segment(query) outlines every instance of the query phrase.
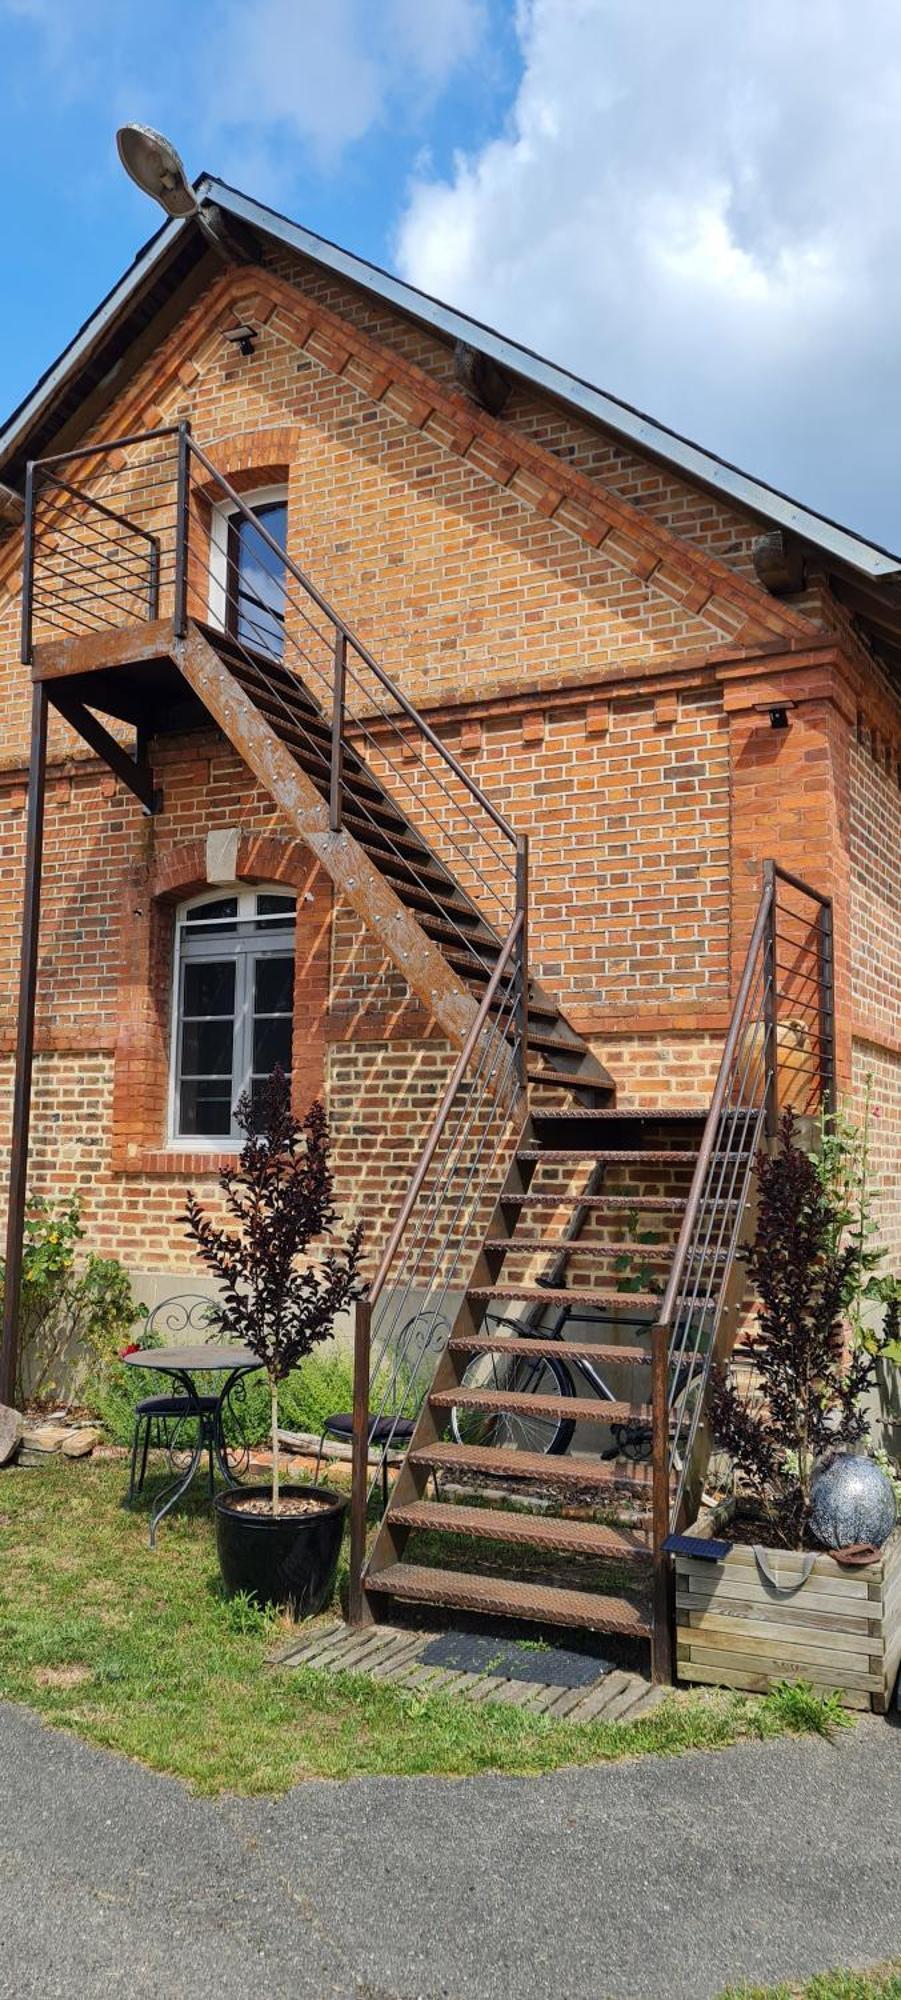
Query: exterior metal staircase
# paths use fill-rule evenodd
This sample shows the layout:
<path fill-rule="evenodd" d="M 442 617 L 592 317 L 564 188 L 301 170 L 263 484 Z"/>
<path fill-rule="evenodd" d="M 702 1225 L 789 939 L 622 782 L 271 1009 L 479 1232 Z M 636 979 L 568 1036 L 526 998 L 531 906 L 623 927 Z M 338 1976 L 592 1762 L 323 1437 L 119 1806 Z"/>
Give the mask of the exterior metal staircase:
<path fill-rule="evenodd" d="M 528 847 L 299 567 L 253 522 L 285 573 L 278 647 L 272 645 L 272 601 L 259 601 L 260 633 L 213 615 L 218 581 L 210 525 L 217 505 L 251 516 L 184 425 L 43 461 L 29 470 L 23 597 L 23 657 L 31 667 L 34 696 L 24 939 L 4 1327 L 4 1369 L 14 1342 L 26 1181 L 48 703 L 76 729 L 152 813 L 160 808 L 151 760 L 155 738 L 216 723 L 457 1049 L 453 1069 L 356 1319 L 350 1617 L 366 1622 L 403 1603 L 587 1629 L 652 1644 L 655 1675 L 671 1676 L 665 1537 L 695 1506 L 706 1461 L 704 1410 L 710 1367 L 736 1340 L 741 1243 L 753 1219 L 753 1157 L 787 1097 L 780 1036 L 785 1021 L 804 1028 L 790 1088 L 805 1115 L 831 1100 L 834 1076 L 829 903 L 769 865 L 710 1107 L 618 1107 L 612 1078 L 528 969 Z M 369 1446 L 406 1450 L 386 1511 L 369 1537 L 376 1496 Z"/>

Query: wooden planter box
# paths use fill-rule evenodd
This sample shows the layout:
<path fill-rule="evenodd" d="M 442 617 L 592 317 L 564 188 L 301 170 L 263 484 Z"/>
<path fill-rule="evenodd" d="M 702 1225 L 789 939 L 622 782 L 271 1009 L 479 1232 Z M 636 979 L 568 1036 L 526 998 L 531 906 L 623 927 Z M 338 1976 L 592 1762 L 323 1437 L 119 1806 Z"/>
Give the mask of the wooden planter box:
<path fill-rule="evenodd" d="M 839 1691 L 845 1707 L 887 1712 L 901 1660 L 901 1530 L 896 1530 L 874 1564 L 861 1568 L 843 1567 L 827 1555 L 817 1556 L 808 1580 L 792 1596 L 780 1595 L 759 1572 L 751 1547 L 736 1542 L 722 1561 L 712 1562 L 683 1554 L 675 1555 L 677 1662 L 678 1679 L 763 1693 L 781 1680 L 807 1680 L 819 1688 Z M 782 1583 L 801 1571 L 802 1557 L 792 1551 L 774 1551 L 775 1572 Z M 698 1522 L 697 1534 L 717 1535 L 717 1526 Z"/>

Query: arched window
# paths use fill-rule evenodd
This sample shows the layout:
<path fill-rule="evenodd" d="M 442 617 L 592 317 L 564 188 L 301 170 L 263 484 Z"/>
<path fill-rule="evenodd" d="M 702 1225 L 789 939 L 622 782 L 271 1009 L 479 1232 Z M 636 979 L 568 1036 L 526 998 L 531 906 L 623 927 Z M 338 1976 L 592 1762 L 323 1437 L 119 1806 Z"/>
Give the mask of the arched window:
<path fill-rule="evenodd" d="M 170 1138 L 176 1142 L 231 1144 L 240 1138 L 233 1113 L 239 1097 L 247 1090 L 257 1102 L 263 1085 L 277 1065 L 291 1075 L 296 906 L 294 895 L 276 887 L 216 889 L 182 904 L 176 913 L 172 1049 Z"/>
<path fill-rule="evenodd" d="M 284 649 L 285 564 L 242 511 L 225 504 L 214 509 L 211 530 L 210 620 L 252 649 L 280 659 Z M 271 487 L 247 495 L 243 504 L 284 552 L 287 532 L 287 490 L 282 487 Z"/>

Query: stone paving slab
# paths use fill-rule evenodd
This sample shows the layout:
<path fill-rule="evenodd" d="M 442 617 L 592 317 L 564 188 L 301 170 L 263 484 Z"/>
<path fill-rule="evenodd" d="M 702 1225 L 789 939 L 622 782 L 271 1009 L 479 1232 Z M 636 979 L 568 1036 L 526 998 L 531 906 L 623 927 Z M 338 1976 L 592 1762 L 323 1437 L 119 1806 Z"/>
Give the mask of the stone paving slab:
<path fill-rule="evenodd" d="M 565 1648 L 517 1647 L 515 1642 L 455 1633 L 410 1630 L 383 1624 L 361 1630 L 335 1622 L 294 1640 L 273 1656 L 273 1664 L 283 1669 L 312 1668 L 325 1672 L 357 1673 L 413 1691 L 448 1694 L 476 1702 L 513 1704 L 527 1712 L 547 1713 L 557 1720 L 577 1723 L 590 1720 L 637 1720 L 652 1710 L 667 1692 L 638 1673 L 614 1667 L 611 1662 Z"/>

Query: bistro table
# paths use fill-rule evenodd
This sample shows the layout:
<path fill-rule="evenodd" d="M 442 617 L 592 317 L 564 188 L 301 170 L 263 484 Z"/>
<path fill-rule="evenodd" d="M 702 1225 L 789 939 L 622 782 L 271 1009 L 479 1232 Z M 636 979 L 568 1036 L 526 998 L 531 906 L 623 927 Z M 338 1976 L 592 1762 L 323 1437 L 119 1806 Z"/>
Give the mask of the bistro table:
<path fill-rule="evenodd" d="M 234 1344 L 198 1343 L 190 1346 L 140 1349 L 123 1357 L 124 1365 L 170 1376 L 183 1392 L 184 1408 L 175 1414 L 196 1420 L 197 1432 L 186 1471 L 160 1494 L 150 1515 L 150 1547 L 155 1545 L 156 1530 L 163 1517 L 178 1503 L 193 1482 L 206 1452 L 209 1456 L 211 1488 L 214 1461 L 229 1486 L 237 1484 L 229 1468 L 222 1429 L 222 1410 L 237 1380 L 264 1366 L 250 1348 Z M 195 1377 L 212 1373 L 225 1377 L 212 1402 L 208 1392 L 198 1390 Z"/>

